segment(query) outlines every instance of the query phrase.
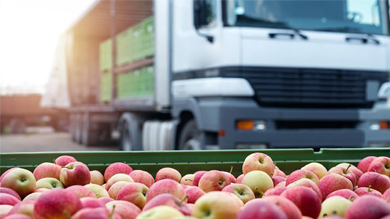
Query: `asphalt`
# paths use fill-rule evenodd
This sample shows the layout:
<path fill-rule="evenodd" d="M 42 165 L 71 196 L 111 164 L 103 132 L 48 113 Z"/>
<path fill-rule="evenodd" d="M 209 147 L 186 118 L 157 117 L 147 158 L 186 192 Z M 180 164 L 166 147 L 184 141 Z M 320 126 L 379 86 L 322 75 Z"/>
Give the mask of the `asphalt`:
<path fill-rule="evenodd" d="M 118 150 L 117 146 L 107 146 L 89 147 L 78 144 L 72 141 L 68 133 L 53 133 L 48 131 L 48 132 L 35 133 L 29 134 L 18 134 L 0 135 L 0 153 L 21 152 L 39 152 L 62 151 L 103 151 Z"/>

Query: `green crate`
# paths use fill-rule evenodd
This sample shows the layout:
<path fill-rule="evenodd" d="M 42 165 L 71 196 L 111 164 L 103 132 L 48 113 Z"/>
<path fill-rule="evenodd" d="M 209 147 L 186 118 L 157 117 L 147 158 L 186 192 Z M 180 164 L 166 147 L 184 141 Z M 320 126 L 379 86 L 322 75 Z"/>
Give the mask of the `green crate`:
<path fill-rule="evenodd" d="M 106 72 L 108 73 L 102 73 L 101 76 L 100 96 L 101 103 L 102 102 L 107 102 L 111 101 L 112 95 L 112 76 L 111 72 Z"/>
<path fill-rule="evenodd" d="M 352 149 L 323 149 L 319 152 L 315 152 L 311 149 L 279 149 L 257 150 L 228 150 L 206 151 L 170 151 L 148 152 L 144 151 L 134 152 L 120 152 L 116 151 L 92 152 L 69 152 L 17 153 L 4 153 L 0 154 L 0 171 L 3 172 L 12 167 L 20 167 L 32 170 L 38 165 L 44 162 L 51 162 L 57 157 L 65 154 L 73 156 L 78 160 L 88 165 L 91 170 L 98 170 L 103 172 L 108 165 L 115 162 L 125 162 L 130 165 L 134 169 L 140 169 L 148 171 L 154 176 L 161 167 L 172 167 L 180 171 L 182 175 L 195 172 L 199 170 L 211 170 L 215 169 L 229 171 L 232 166 L 235 177 L 241 174 L 242 163 L 247 155 L 256 152 L 262 152 L 269 155 L 280 169 L 288 173 L 300 168 L 311 162 L 320 162 L 328 169 L 340 163 L 346 162 L 351 163 L 356 165 L 361 159 L 367 156 L 390 156 L 390 148 L 354 148 Z"/>
<path fill-rule="evenodd" d="M 133 40 L 134 45 L 133 56 L 134 61 L 136 61 L 140 60 L 144 58 L 143 45 L 143 35 L 144 29 L 142 23 L 138 24 L 133 27 Z"/>
<path fill-rule="evenodd" d="M 149 57 L 154 56 L 155 50 L 155 41 L 154 36 L 155 38 L 154 27 L 154 17 L 150 17 L 150 18 L 145 19 L 142 23 L 144 29 L 143 34 L 143 56 L 145 57 Z"/>
<path fill-rule="evenodd" d="M 99 45 L 99 59 L 100 71 L 102 72 L 109 71 L 111 68 L 112 70 L 112 41 L 113 40 L 109 39 L 104 41 Z"/>

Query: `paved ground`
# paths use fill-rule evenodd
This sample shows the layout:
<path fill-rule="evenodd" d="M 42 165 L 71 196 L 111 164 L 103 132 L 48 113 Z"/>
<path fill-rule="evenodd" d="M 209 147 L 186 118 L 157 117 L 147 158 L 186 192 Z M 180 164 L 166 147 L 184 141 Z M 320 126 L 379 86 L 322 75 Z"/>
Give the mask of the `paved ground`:
<path fill-rule="evenodd" d="M 68 133 L 53 133 L 49 131 L 42 131 L 44 132 L 29 134 L 18 134 L 4 135 L 0 135 L 0 153 L 15 152 L 31 152 L 54 151 L 97 151 L 101 150 L 105 151 L 110 150 L 117 150 L 117 147 L 113 146 L 97 147 L 88 147 L 77 144 L 71 141 L 71 139 Z"/>

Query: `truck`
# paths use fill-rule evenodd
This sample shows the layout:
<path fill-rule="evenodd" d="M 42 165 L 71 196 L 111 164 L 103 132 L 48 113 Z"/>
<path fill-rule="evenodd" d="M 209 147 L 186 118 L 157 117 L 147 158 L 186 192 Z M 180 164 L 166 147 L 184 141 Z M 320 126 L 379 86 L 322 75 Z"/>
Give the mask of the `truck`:
<path fill-rule="evenodd" d="M 267 0 L 152 0 L 134 1 L 98 0 L 63 34 L 53 69 L 64 76 L 69 99 L 70 133 L 74 141 L 87 145 L 117 143 L 122 150 L 174 150 L 290 148 L 305 147 L 315 148 L 334 147 L 390 147 L 390 105 L 386 102 L 390 95 L 389 75 L 390 71 L 389 1 L 379 0 L 356 1 L 352 0 L 329 1 L 325 0 L 291 1 Z"/>

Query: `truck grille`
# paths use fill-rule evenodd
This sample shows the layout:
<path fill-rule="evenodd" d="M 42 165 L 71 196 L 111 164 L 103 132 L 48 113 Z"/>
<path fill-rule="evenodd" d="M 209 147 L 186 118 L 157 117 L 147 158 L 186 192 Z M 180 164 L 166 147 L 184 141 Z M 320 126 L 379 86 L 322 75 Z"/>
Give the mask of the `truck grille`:
<path fill-rule="evenodd" d="M 339 70 L 300 69 L 270 68 L 255 68 L 245 67 L 240 69 L 240 76 L 247 79 L 255 91 L 255 96 L 258 102 L 263 106 L 286 107 L 295 107 L 348 108 L 368 108 L 372 107 L 373 101 L 366 98 L 367 81 L 375 81 L 379 84 L 389 80 L 389 74 L 384 72 L 353 71 Z"/>

